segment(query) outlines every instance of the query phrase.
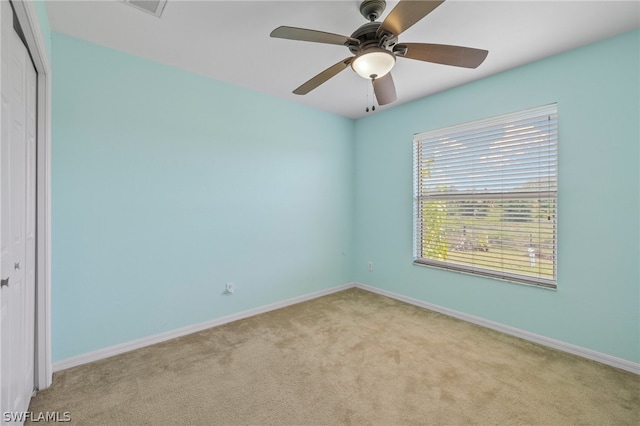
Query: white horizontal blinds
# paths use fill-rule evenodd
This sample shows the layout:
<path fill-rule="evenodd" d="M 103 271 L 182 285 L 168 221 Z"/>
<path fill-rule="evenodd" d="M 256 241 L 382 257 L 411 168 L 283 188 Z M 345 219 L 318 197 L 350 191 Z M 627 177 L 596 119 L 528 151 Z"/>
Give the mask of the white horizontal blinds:
<path fill-rule="evenodd" d="M 557 132 L 557 108 L 555 104 L 530 110 L 416 135 L 414 141 L 415 245 L 415 257 L 417 262 L 493 276 L 506 279 L 555 287 L 556 254 Z"/>

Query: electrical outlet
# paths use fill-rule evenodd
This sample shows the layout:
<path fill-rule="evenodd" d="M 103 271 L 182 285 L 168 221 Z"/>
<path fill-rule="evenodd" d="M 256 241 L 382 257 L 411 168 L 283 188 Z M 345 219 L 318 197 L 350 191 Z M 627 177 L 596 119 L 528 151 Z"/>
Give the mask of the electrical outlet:
<path fill-rule="evenodd" d="M 369 261 L 367 265 L 368 272 L 369 271 L 373 271 L 373 266 L 374 268 L 373 262 Z"/>
<path fill-rule="evenodd" d="M 227 283 L 226 282 L 225 293 L 226 294 L 230 295 L 234 293 L 234 287 L 233 283 L 229 283 L 231 282 Z"/>

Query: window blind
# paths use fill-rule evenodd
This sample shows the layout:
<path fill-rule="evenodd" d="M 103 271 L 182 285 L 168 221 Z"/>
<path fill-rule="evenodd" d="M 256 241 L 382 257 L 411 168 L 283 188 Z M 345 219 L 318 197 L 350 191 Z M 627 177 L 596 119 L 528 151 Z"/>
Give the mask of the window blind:
<path fill-rule="evenodd" d="M 557 139 L 558 129 L 557 104 L 553 104 L 528 110 L 414 135 L 414 263 L 466 272 L 523 283 L 556 288 L 557 207 Z"/>

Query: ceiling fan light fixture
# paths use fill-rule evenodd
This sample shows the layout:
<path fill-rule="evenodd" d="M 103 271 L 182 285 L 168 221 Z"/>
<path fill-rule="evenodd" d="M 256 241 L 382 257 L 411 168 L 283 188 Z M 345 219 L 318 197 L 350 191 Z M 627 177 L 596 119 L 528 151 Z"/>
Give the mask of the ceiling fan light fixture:
<path fill-rule="evenodd" d="M 387 50 L 380 48 L 371 48 L 363 51 L 358 54 L 351 63 L 352 69 L 360 76 L 367 79 L 373 79 L 382 77 L 388 73 L 392 69 L 395 64 L 395 55 Z"/>

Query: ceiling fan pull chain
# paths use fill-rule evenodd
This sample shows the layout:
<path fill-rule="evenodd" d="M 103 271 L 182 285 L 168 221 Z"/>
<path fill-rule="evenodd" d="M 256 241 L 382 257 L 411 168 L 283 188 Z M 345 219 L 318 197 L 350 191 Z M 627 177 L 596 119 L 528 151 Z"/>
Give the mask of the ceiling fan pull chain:
<path fill-rule="evenodd" d="M 368 108 L 369 100 L 369 85 L 367 84 L 365 85 L 366 99 L 366 105 L 367 105 L 365 110 L 368 114 L 369 110 L 369 106 Z"/>

